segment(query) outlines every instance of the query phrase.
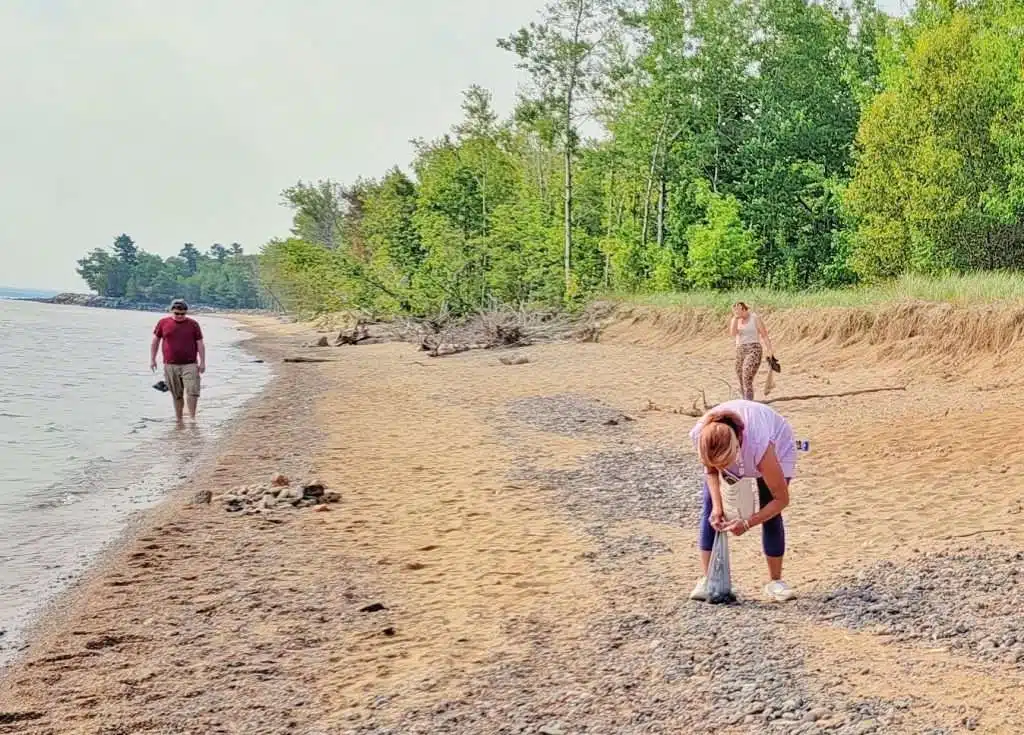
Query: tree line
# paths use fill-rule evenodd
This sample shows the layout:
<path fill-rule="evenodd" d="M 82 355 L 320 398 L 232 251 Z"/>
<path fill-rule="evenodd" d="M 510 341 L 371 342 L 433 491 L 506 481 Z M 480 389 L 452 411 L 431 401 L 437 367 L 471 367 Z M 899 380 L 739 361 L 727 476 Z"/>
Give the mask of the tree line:
<path fill-rule="evenodd" d="M 218 307 L 244 309 L 269 307 L 268 299 L 259 282 L 258 269 L 258 256 L 245 254 L 241 245 L 236 242 L 227 247 L 216 242 L 204 254 L 193 243 L 185 243 L 177 256 L 164 258 L 140 249 L 129 235 L 123 234 L 116 237 L 110 249 L 97 248 L 78 262 L 77 272 L 94 292 L 102 296 L 124 299 L 141 304 L 168 304 L 173 298 L 184 298 L 192 303 Z"/>
<path fill-rule="evenodd" d="M 411 163 L 353 181 L 298 182 L 281 196 L 294 215 L 290 235 L 265 244 L 258 259 L 262 284 L 288 309 L 307 312 L 356 308 L 379 313 L 467 313 L 494 303 L 560 305 L 578 303 L 597 293 L 640 293 L 756 287 L 790 290 L 834 288 L 916 274 L 1021 268 L 1024 255 L 1024 0 L 920 0 L 906 17 L 890 17 L 869 0 L 552 0 L 535 21 L 496 41 L 529 82 L 507 117 L 496 114 L 490 92 L 474 85 L 465 92 L 460 120 L 441 138 L 415 140 Z"/>

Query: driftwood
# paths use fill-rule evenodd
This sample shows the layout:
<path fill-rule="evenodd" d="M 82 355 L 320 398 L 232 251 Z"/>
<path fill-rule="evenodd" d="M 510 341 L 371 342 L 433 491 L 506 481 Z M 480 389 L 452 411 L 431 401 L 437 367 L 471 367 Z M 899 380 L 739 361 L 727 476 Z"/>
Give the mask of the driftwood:
<path fill-rule="evenodd" d="M 672 407 L 659 405 L 650 400 L 647 403 L 642 409 L 644 411 L 650 411 L 663 412 L 700 418 L 712 407 L 707 402 L 706 396 L 704 391 L 700 389 L 700 396 L 694 400 L 692 407 Z M 698 405 L 697 400 L 700 400 L 702 407 Z"/>
<path fill-rule="evenodd" d="M 995 534 L 1000 534 L 1004 533 L 1009 529 L 1005 528 L 992 528 L 990 529 L 983 529 L 971 532 L 959 534 L 953 534 L 939 537 L 939 540 L 951 540 L 975 537 L 980 535 Z"/>
<path fill-rule="evenodd" d="M 337 360 L 330 358 L 306 357 L 302 356 L 298 356 L 294 357 L 289 357 L 283 358 L 283 362 L 288 363 L 316 363 L 333 362 Z"/>
<path fill-rule="evenodd" d="M 345 329 L 341 330 L 335 342 L 337 346 L 346 345 L 355 345 L 369 338 L 369 334 L 365 324 L 358 323 L 349 329 Z"/>
<path fill-rule="evenodd" d="M 434 348 L 429 350 L 428 357 L 440 357 L 457 354 L 469 351 L 477 347 L 473 345 L 449 344 L 441 344 Z"/>
<path fill-rule="evenodd" d="M 381 323 L 360 319 L 352 326 L 340 330 L 334 342 L 335 346 L 358 345 L 369 345 L 386 343 L 401 339 L 399 335 L 400 328 L 391 323 Z"/>
<path fill-rule="evenodd" d="M 766 405 L 784 402 L 846 397 L 884 392 L 905 391 L 907 386 L 895 386 L 889 387 L 871 388 L 831 394 L 811 394 L 792 396 L 782 396 L 761 402 Z M 702 417 L 717 404 L 709 404 L 704 390 L 700 389 L 698 397 L 693 400 L 692 407 L 673 407 L 661 406 L 649 400 L 643 410 L 648 411 L 661 411 L 698 418 Z"/>
<path fill-rule="evenodd" d="M 492 309 L 462 318 L 454 318 L 444 312 L 432 318 L 416 321 L 408 320 L 394 330 L 401 339 L 418 344 L 420 350 L 432 357 L 439 357 L 480 349 L 496 349 L 526 346 L 539 343 L 560 341 L 570 339 L 573 334 L 573 323 L 567 316 L 556 312 L 547 312 L 505 309 Z"/>
<path fill-rule="evenodd" d="M 781 402 L 813 400 L 818 399 L 837 398 L 884 392 L 905 391 L 907 386 L 894 386 L 892 387 L 884 387 L 856 390 L 845 392 L 829 394 L 811 394 L 791 396 L 783 396 L 762 402 L 766 404 L 773 404 Z"/>
<path fill-rule="evenodd" d="M 508 366 L 528 364 L 530 361 L 526 355 L 513 355 L 509 356 L 505 356 L 499 357 L 499 362 L 505 365 L 510 365 Z"/>

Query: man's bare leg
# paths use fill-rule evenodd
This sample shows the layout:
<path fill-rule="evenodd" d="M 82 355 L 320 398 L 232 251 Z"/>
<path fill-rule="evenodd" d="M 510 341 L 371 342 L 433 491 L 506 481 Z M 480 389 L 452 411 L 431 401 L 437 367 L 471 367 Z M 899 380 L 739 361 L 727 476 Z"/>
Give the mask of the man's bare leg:
<path fill-rule="evenodd" d="M 188 410 L 190 419 L 195 420 L 197 411 L 198 396 L 188 396 L 187 398 Z"/>
<path fill-rule="evenodd" d="M 176 420 L 179 425 L 183 424 L 183 418 L 184 406 L 185 402 L 183 398 L 172 398 L 174 405 Z"/>

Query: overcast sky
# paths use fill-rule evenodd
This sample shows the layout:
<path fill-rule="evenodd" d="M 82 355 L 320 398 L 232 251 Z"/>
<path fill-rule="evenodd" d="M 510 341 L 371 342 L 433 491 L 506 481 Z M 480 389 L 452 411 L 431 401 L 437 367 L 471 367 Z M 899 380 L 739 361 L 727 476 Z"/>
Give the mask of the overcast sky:
<path fill-rule="evenodd" d="M 346 181 L 409 163 L 411 138 L 439 136 L 458 119 L 462 91 L 473 82 L 492 89 L 500 112 L 510 107 L 519 78 L 511 56 L 495 47 L 495 40 L 532 19 L 544 0 L 24 0 L 0 0 L 0 250 L 3 254 L 0 285 L 84 291 L 73 262 L 92 247 L 107 247 L 118 233 L 128 232 L 143 249 L 171 256 L 187 241 L 204 249 L 214 242 L 240 242 L 251 252 L 271 237 L 287 234 L 290 214 L 279 205 L 279 191 L 296 181 L 328 177 Z M 894 11 L 899 0 L 881 0 Z"/>

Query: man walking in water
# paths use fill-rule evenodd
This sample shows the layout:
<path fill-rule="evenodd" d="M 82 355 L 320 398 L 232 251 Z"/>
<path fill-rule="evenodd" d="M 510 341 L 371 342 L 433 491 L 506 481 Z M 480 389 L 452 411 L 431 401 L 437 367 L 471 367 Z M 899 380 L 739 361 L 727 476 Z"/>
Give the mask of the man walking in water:
<path fill-rule="evenodd" d="M 183 411 L 186 399 L 190 418 L 195 419 L 200 389 L 200 377 L 205 371 L 206 362 L 203 336 L 199 323 L 187 316 L 188 304 L 182 299 L 175 299 L 170 306 L 171 316 L 161 318 L 154 330 L 154 336 L 151 343 L 151 370 L 155 371 L 157 366 L 157 354 L 162 342 L 162 350 L 165 380 L 172 397 L 178 424 L 183 424 Z"/>

